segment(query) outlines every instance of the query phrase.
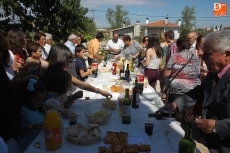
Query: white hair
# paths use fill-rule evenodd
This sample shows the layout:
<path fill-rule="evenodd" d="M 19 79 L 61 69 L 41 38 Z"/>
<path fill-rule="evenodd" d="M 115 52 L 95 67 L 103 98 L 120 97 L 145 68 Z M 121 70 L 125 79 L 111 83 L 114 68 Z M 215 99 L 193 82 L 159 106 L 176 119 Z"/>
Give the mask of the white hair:
<path fill-rule="evenodd" d="M 46 36 L 46 40 L 53 39 L 52 35 L 49 33 L 44 33 Z"/>
<path fill-rule="evenodd" d="M 71 34 L 68 36 L 68 40 L 70 40 L 77 39 L 77 35 L 73 34 Z"/>
<path fill-rule="evenodd" d="M 219 52 L 223 54 L 224 53 L 227 51 L 230 51 L 230 30 L 226 29 L 222 30 L 221 30 L 213 32 L 209 34 L 205 37 L 205 42 L 209 44 L 205 44 L 207 45 L 211 45 L 210 43 L 214 44 L 213 45 L 213 51 L 215 52 Z"/>

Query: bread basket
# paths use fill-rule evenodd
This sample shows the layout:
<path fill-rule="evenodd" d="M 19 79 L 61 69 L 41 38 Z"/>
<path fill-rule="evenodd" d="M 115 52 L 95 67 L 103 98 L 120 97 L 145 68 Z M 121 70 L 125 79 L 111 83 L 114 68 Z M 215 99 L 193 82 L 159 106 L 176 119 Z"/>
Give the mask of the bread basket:
<path fill-rule="evenodd" d="M 64 129 L 64 132 L 68 140 L 72 143 L 77 145 L 81 145 L 81 146 L 93 144 L 100 141 L 101 139 L 101 132 L 97 124 L 90 124 L 86 125 L 76 124 L 78 125 L 73 125 L 68 127 Z M 89 137 L 87 137 L 83 135 L 82 136 L 79 132 L 81 128 L 83 132 L 87 132 Z M 79 137 L 74 136 L 73 132 L 79 133 L 78 136 Z"/>

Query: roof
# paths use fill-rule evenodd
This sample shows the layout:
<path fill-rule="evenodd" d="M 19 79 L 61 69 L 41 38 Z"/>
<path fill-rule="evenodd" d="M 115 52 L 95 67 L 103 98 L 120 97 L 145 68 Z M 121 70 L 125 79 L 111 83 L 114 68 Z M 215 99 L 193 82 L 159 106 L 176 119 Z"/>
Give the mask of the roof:
<path fill-rule="evenodd" d="M 133 27 L 135 26 L 133 25 L 131 26 L 130 26 L 119 28 L 110 30 L 110 32 L 119 30 L 128 28 Z"/>
<path fill-rule="evenodd" d="M 147 27 L 165 27 L 166 25 L 165 24 L 165 20 L 161 20 L 153 22 L 146 24 L 140 26 Z M 177 25 L 179 24 L 177 24 L 169 22 L 168 23 L 167 27 L 181 27 Z"/>

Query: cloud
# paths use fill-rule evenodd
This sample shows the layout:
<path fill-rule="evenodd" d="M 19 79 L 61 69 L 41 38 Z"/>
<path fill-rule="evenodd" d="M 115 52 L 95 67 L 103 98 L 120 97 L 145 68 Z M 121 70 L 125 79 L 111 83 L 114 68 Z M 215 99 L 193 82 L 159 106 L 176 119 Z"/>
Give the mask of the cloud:
<path fill-rule="evenodd" d="M 83 7 L 92 8 L 96 8 L 102 6 L 114 6 L 119 4 L 125 6 L 140 6 L 157 7 L 163 7 L 168 5 L 160 0 L 82 0 L 81 3 L 81 4 Z"/>

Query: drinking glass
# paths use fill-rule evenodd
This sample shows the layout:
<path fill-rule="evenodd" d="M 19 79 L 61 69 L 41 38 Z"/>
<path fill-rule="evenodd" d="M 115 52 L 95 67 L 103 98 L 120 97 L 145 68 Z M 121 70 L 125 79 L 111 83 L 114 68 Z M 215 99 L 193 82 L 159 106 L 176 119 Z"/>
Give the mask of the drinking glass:
<path fill-rule="evenodd" d="M 152 135 L 153 130 L 154 126 L 154 124 L 153 119 L 148 118 L 148 119 L 145 120 L 145 133 L 149 134 L 147 135 Z"/>

